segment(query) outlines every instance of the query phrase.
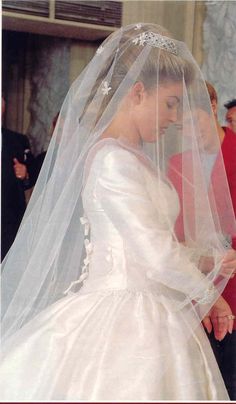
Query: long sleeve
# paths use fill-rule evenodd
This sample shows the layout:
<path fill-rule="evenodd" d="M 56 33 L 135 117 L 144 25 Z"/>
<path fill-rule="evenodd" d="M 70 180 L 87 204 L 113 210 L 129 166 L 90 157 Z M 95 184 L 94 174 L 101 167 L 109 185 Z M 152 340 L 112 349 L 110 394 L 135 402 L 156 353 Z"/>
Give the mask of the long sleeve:
<path fill-rule="evenodd" d="M 100 172 L 97 177 L 96 192 L 100 199 L 102 207 L 124 240 L 125 246 L 131 250 L 137 262 L 145 268 L 147 277 L 163 284 L 168 287 L 185 294 L 190 299 L 204 302 L 210 289 L 210 282 L 189 259 L 187 249 L 173 239 L 171 226 L 168 222 L 168 216 L 163 209 L 165 187 L 167 186 L 160 178 L 156 185 L 159 190 L 159 201 L 154 202 L 151 198 L 147 188 L 147 179 L 145 175 L 145 167 L 134 154 L 126 150 L 119 148 L 108 152 L 105 156 L 101 156 Z"/>

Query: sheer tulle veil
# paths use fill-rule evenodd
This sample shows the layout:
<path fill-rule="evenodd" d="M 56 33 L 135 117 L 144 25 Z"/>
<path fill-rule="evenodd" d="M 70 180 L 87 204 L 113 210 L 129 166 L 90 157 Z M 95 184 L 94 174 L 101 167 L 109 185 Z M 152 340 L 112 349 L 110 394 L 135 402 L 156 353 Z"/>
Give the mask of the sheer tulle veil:
<path fill-rule="evenodd" d="M 94 153 L 105 142 L 110 142 L 109 138 L 101 139 L 105 131 L 129 98 L 130 91 L 136 83 L 142 83 L 145 91 L 154 93 L 156 137 L 150 141 L 143 139 L 137 148 L 126 140 L 126 126 L 114 141 L 136 155 L 157 175 L 157 185 L 160 178 L 173 188 L 172 177 L 179 178 L 180 213 L 174 227 L 166 208 L 166 225 L 173 241 L 173 254 L 187 254 L 189 260 L 202 274 L 201 281 L 197 280 L 194 288 L 189 296 L 176 291 L 174 286 L 164 289 L 171 310 L 183 312 L 188 326 L 188 315 L 194 313 L 197 326 L 224 288 L 228 279 L 221 271 L 222 258 L 231 239 L 236 233 L 235 221 L 218 138 L 205 83 L 201 72 L 185 44 L 172 38 L 169 33 L 157 25 L 140 23 L 119 29 L 104 41 L 89 64 L 71 87 L 63 104 L 44 163 L 17 236 L 13 245 L 3 263 L 1 283 L 2 291 L 2 338 L 8 338 L 45 308 L 63 298 L 73 282 L 80 280 L 69 290 L 76 292 L 90 274 L 83 269 L 85 256 L 82 194 Z M 177 83 L 181 86 L 181 96 L 166 106 L 176 114 L 168 125 L 163 123 L 161 90 Z M 213 117 L 209 121 L 207 139 L 201 134 L 200 127 L 195 111 L 200 108 Z M 181 164 L 176 166 L 174 156 L 180 156 Z M 171 269 L 166 261 L 166 268 L 171 279 Z M 211 175 L 213 163 L 215 175 Z"/>

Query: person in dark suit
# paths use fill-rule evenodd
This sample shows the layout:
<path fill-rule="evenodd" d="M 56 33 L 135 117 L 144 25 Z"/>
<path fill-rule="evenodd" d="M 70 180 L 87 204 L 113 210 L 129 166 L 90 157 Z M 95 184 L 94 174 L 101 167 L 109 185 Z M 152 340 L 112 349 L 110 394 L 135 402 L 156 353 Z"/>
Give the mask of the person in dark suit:
<path fill-rule="evenodd" d="M 35 157 L 34 168 L 33 181 L 35 184 L 37 180 L 39 175 L 46 156 L 47 151 L 45 150 L 39 154 Z M 52 124 L 49 133 L 50 137 L 52 137 L 59 115 L 59 111 L 54 117 L 52 121 Z"/>
<path fill-rule="evenodd" d="M 3 260 L 14 240 L 19 227 L 26 208 L 25 190 L 31 188 L 33 184 L 31 179 L 34 168 L 34 158 L 31 152 L 28 138 L 24 135 L 18 133 L 2 127 L 2 168 L 1 185 L 2 189 L 1 204 L 1 261 Z M 2 114 L 4 114 L 5 106 L 5 101 L 2 99 Z"/>

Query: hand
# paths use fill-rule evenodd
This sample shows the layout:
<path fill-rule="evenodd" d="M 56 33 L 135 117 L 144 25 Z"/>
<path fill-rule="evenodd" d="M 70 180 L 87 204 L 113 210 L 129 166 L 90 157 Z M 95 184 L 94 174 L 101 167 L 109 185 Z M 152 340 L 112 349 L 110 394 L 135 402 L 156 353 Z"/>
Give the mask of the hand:
<path fill-rule="evenodd" d="M 236 272 L 236 251 L 233 249 L 229 249 L 231 250 L 228 250 L 224 257 L 221 270 L 221 275 L 226 277 L 230 275 L 230 278 L 232 278 L 235 276 Z"/>
<path fill-rule="evenodd" d="M 223 261 L 220 274 L 224 277 L 228 277 L 232 278 L 235 276 L 236 272 L 236 251 L 233 249 L 229 249 L 231 250 L 228 250 L 223 259 Z M 204 273 L 208 273 L 214 269 L 215 262 L 213 257 L 201 256 L 199 260 L 199 264 L 198 265 L 200 270 Z"/>
<path fill-rule="evenodd" d="M 19 179 L 23 180 L 28 177 L 27 169 L 25 165 L 20 163 L 17 159 L 18 158 L 14 158 L 13 160 L 14 164 L 13 166 L 15 174 L 15 176 Z"/>
<path fill-rule="evenodd" d="M 214 269 L 215 262 L 213 258 L 214 257 L 206 256 L 201 256 L 199 260 L 198 266 L 201 271 L 201 272 L 206 274 L 210 272 Z"/>
<path fill-rule="evenodd" d="M 207 316 L 203 319 L 203 323 L 209 334 L 213 328 L 214 334 L 216 339 L 220 341 L 223 339 L 228 332 L 231 334 L 233 329 L 234 319 L 235 316 L 232 313 L 230 307 L 223 297 L 220 296 L 211 309 Z"/>

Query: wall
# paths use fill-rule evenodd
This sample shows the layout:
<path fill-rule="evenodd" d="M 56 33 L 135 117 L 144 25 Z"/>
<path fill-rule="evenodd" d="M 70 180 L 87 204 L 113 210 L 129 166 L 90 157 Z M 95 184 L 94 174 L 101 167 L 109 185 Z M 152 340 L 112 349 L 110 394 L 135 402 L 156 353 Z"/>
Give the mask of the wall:
<path fill-rule="evenodd" d="M 93 56 L 99 44 L 95 42 L 49 37 L 50 36 L 10 32 L 8 30 L 3 37 L 4 48 L 3 67 L 3 73 L 5 84 L 5 91 L 8 101 L 8 109 L 5 122 L 7 127 L 29 135 L 34 153 L 38 154 L 48 145 L 51 122 L 60 107 L 69 86 Z M 204 17 L 205 7 L 204 2 L 186 1 L 142 1 L 131 0 L 123 2 L 123 25 L 140 21 L 157 23 L 164 26 L 172 32 L 177 39 L 186 41 L 198 62 L 202 62 L 202 25 Z"/>
<path fill-rule="evenodd" d="M 4 121 L 5 126 L 11 129 L 28 135 L 30 139 L 32 149 L 35 155 L 39 154 L 42 150 L 46 149 L 50 140 L 51 124 L 54 117 L 60 109 L 66 94 L 71 84 L 91 59 L 97 48 L 97 44 L 69 39 L 57 38 L 49 36 L 7 31 L 3 33 L 3 89 L 7 104 L 6 115 Z"/>
<path fill-rule="evenodd" d="M 204 22 L 204 41 L 203 46 L 205 57 L 202 69 L 207 80 L 213 84 L 218 94 L 218 113 L 220 122 L 224 125 L 224 118 L 226 110 L 223 106 L 225 102 L 236 97 L 236 21 L 236 2 L 232 1 L 209 1 L 206 5 L 206 18 Z"/>
<path fill-rule="evenodd" d="M 201 1 L 142 1 L 130 0 L 123 2 L 123 25 L 139 22 L 152 22 L 163 26 L 172 32 L 175 38 L 186 42 L 189 48 L 198 62 L 201 63 L 202 59 L 202 26 L 205 15 L 205 2 Z"/>

